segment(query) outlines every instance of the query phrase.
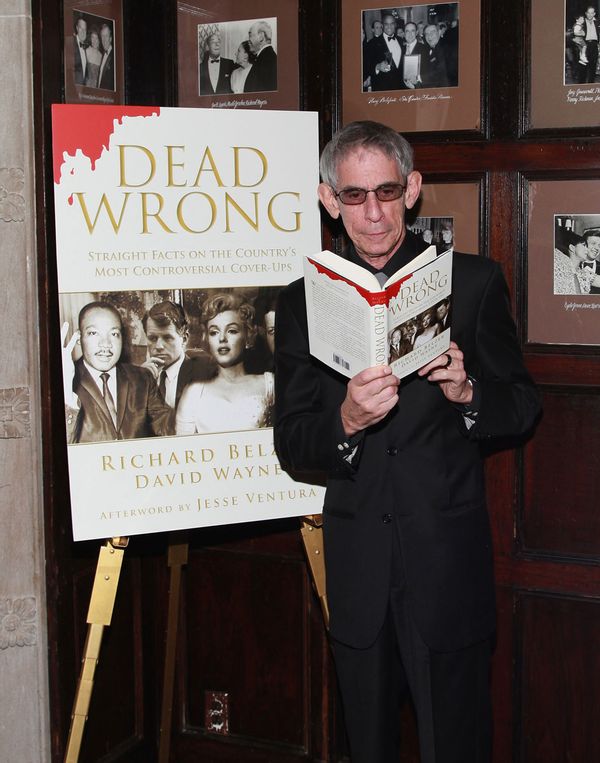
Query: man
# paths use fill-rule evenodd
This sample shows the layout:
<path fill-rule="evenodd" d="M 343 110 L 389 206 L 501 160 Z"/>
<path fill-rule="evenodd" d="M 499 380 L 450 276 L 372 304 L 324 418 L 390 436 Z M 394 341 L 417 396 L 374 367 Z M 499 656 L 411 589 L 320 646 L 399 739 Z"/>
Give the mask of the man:
<path fill-rule="evenodd" d="M 221 39 L 219 33 L 214 33 L 208 37 L 206 51 L 203 60 L 200 65 L 199 72 L 199 77 L 200 95 L 204 95 L 227 94 L 232 93 L 231 82 L 231 74 L 235 66 L 233 60 L 221 56 Z"/>
<path fill-rule="evenodd" d="M 582 63 L 578 61 L 576 71 L 578 83 L 596 83 L 596 71 L 599 54 L 600 27 L 596 15 L 596 9 L 591 5 L 586 8 L 584 21 L 586 52 L 587 63 Z"/>
<path fill-rule="evenodd" d="M 437 320 L 440 326 L 442 331 L 446 330 L 450 325 L 450 304 L 449 299 L 445 299 L 440 302 L 436 308 L 436 314 Z"/>
<path fill-rule="evenodd" d="M 120 361 L 123 344 L 123 328 L 120 313 L 110 303 L 92 302 L 83 307 L 79 315 L 79 329 L 64 348 L 63 359 L 63 374 L 65 390 L 67 434 L 69 443 L 95 442 L 174 434 L 174 414 L 161 398 L 152 375 L 145 369 Z M 71 354 L 77 342 L 81 345 L 82 357 L 74 365 Z M 63 343 L 69 326 L 66 323 L 63 327 Z"/>
<path fill-rule="evenodd" d="M 103 24 L 100 30 L 101 45 L 103 49 L 103 53 L 98 76 L 98 87 L 102 89 L 115 90 L 114 63 L 114 52 L 112 44 L 112 33 L 111 29 L 107 24 Z"/>
<path fill-rule="evenodd" d="M 186 352 L 189 336 L 189 322 L 182 305 L 167 300 L 155 304 L 145 313 L 142 322 L 148 343 L 149 360 L 142 365 L 152 373 L 162 397 L 170 408 L 176 409 L 184 389 L 190 382 L 208 379 L 208 358 L 189 357 Z"/>
<path fill-rule="evenodd" d="M 600 294 L 600 228 L 591 228 L 585 230 L 582 237 L 588 249 L 588 260 L 583 262 L 580 267 L 588 269 L 597 275 L 591 283 L 590 294 Z"/>
<path fill-rule="evenodd" d="M 485 503 L 480 441 L 526 433 L 540 410 L 537 393 L 524 367 L 508 305 L 507 288 L 498 265 L 489 259 L 455 253 L 453 272 L 454 327 L 449 351 L 400 383 L 388 366 L 369 367 L 349 381 L 310 357 L 303 280 L 296 281 L 283 290 L 277 307 L 275 445 L 285 469 L 327 472 L 328 484 L 323 508 L 330 631 L 350 742 L 352 763 L 388 763 L 399 759 L 399 703 L 410 691 L 418 717 L 422 763 L 481 763 L 489 759 L 491 716 L 488 677 L 495 614 L 491 539 Z M 321 159 L 320 200 L 333 218 L 341 217 L 351 243 L 344 256 L 385 280 L 427 246 L 404 226 L 404 212 L 418 200 L 422 178 L 412 167 L 412 149 L 393 129 L 373 122 L 354 122 L 346 126 L 327 144 Z M 396 200 L 382 202 L 377 195 L 380 188 L 396 188 Z"/>
<path fill-rule="evenodd" d="M 435 87 L 448 87 L 450 84 L 448 76 L 445 52 L 441 43 L 440 45 L 440 37 L 439 30 L 436 24 L 430 24 L 425 27 L 424 34 L 426 45 L 426 51 L 421 61 L 421 73 L 422 87 L 428 88 Z"/>
<path fill-rule="evenodd" d="M 249 31 L 249 42 L 253 53 L 257 56 L 245 81 L 244 93 L 273 91 L 277 90 L 277 55 L 272 46 L 272 30 L 269 23 L 263 20 L 253 24 Z"/>
<path fill-rule="evenodd" d="M 372 91 L 384 91 L 402 89 L 406 87 L 403 80 L 402 47 L 396 35 L 397 23 L 392 15 L 384 15 L 383 20 L 384 35 L 372 39 L 370 43 L 369 56 Z"/>
<path fill-rule="evenodd" d="M 405 26 L 405 40 L 403 48 L 404 56 L 404 68 L 403 77 L 407 85 L 411 85 L 416 86 L 419 81 L 419 77 L 407 70 L 407 64 L 413 60 L 417 61 L 417 66 L 413 68 L 420 72 L 421 63 L 426 52 L 425 46 L 417 40 L 417 25 L 413 22 L 408 22 Z M 418 56 L 418 59 L 409 59 L 409 62 L 405 61 L 407 56 Z"/>
<path fill-rule="evenodd" d="M 81 17 L 76 20 L 74 39 L 74 80 L 76 85 L 83 85 L 85 81 L 85 77 L 87 64 L 86 50 L 87 46 L 86 42 L 87 34 L 87 22 Z"/>

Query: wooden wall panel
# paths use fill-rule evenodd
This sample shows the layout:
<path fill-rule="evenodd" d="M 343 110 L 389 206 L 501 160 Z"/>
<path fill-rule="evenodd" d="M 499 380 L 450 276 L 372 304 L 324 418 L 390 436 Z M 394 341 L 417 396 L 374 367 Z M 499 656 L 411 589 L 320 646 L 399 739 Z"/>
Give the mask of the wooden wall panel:
<path fill-rule="evenodd" d="M 568 761 L 587 763 L 600 760 L 600 735 L 598 731 L 598 710 L 600 699 L 600 599 L 590 600 L 539 594 L 522 594 L 519 601 L 521 658 L 517 684 L 520 697 L 518 760 L 524 763 L 564 763 Z"/>
<path fill-rule="evenodd" d="M 524 492 L 523 515 L 520 530 L 520 541 L 523 551 L 551 553 L 561 556 L 584 557 L 600 557 L 600 471 L 597 467 L 600 450 L 600 390 L 583 387 L 565 389 L 544 389 L 543 401 L 544 413 L 535 437 L 525 450 L 524 467 Z"/>

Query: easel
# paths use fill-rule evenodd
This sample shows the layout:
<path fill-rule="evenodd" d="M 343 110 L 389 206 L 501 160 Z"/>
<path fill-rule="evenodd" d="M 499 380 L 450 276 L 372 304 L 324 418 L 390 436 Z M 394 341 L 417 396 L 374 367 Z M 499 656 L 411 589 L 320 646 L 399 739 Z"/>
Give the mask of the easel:
<path fill-rule="evenodd" d="M 110 625 L 124 553 L 129 541 L 127 537 L 116 537 L 109 540 L 101 547 L 87 615 L 88 630 L 82 660 L 82 665 L 73 707 L 71 722 L 64 763 L 78 763 L 85 724 L 87 719 L 94 681 L 95 670 L 98 662 L 104 627 Z M 180 590 L 182 567 L 187 564 L 189 547 L 184 533 L 176 533 L 169 544 L 167 562 L 171 570 L 169 592 L 168 613 L 159 744 L 159 763 L 168 763 L 169 759 L 172 720 L 173 695 L 180 602 Z M 301 535 L 314 587 L 318 596 L 327 630 L 329 626 L 329 615 L 325 590 L 325 574 L 321 514 L 302 517 Z"/>

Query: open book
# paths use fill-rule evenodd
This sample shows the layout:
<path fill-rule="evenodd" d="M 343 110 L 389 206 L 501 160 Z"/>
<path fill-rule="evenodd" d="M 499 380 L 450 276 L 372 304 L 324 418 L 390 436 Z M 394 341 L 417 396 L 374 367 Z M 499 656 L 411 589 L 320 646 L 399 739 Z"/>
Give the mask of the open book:
<path fill-rule="evenodd" d="M 328 251 L 304 257 L 304 272 L 310 347 L 311 355 L 350 378 L 370 366 L 389 364 L 399 379 L 420 368 L 448 349 L 450 342 L 450 322 L 452 250 L 436 257 L 436 246 L 430 246 L 380 286 L 375 276 L 367 270 Z"/>

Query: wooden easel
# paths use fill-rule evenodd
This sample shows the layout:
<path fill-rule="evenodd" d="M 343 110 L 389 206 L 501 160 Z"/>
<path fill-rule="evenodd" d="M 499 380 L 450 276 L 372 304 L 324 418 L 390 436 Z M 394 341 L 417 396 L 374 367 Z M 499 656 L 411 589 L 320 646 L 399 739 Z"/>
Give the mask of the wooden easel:
<path fill-rule="evenodd" d="M 88 630 L 82 660 L 82 665 L 74 702 L 64 763 L 78 763 L 85 724 L 87 719 L 104 628 L 110 626 L 124 553 L 129 541 L 127 537 L 117 537 L 109 540 L 101 547 L 87 615 Z M 179 620 L 181 576 L 182 568 L 188 561 L 189 546 L 184 533 L 175 533 L 169 545 L 167 561 L 170 571 L 168 613 L 159 744 L 159 763 L 169 763 L 177 637 Z M 329 628 L 329 615 L 325 590 L 325 574 L 321 514 L 302 517 L 301 535 L 312 579 L 321 607 L 326 627 Z"/>

